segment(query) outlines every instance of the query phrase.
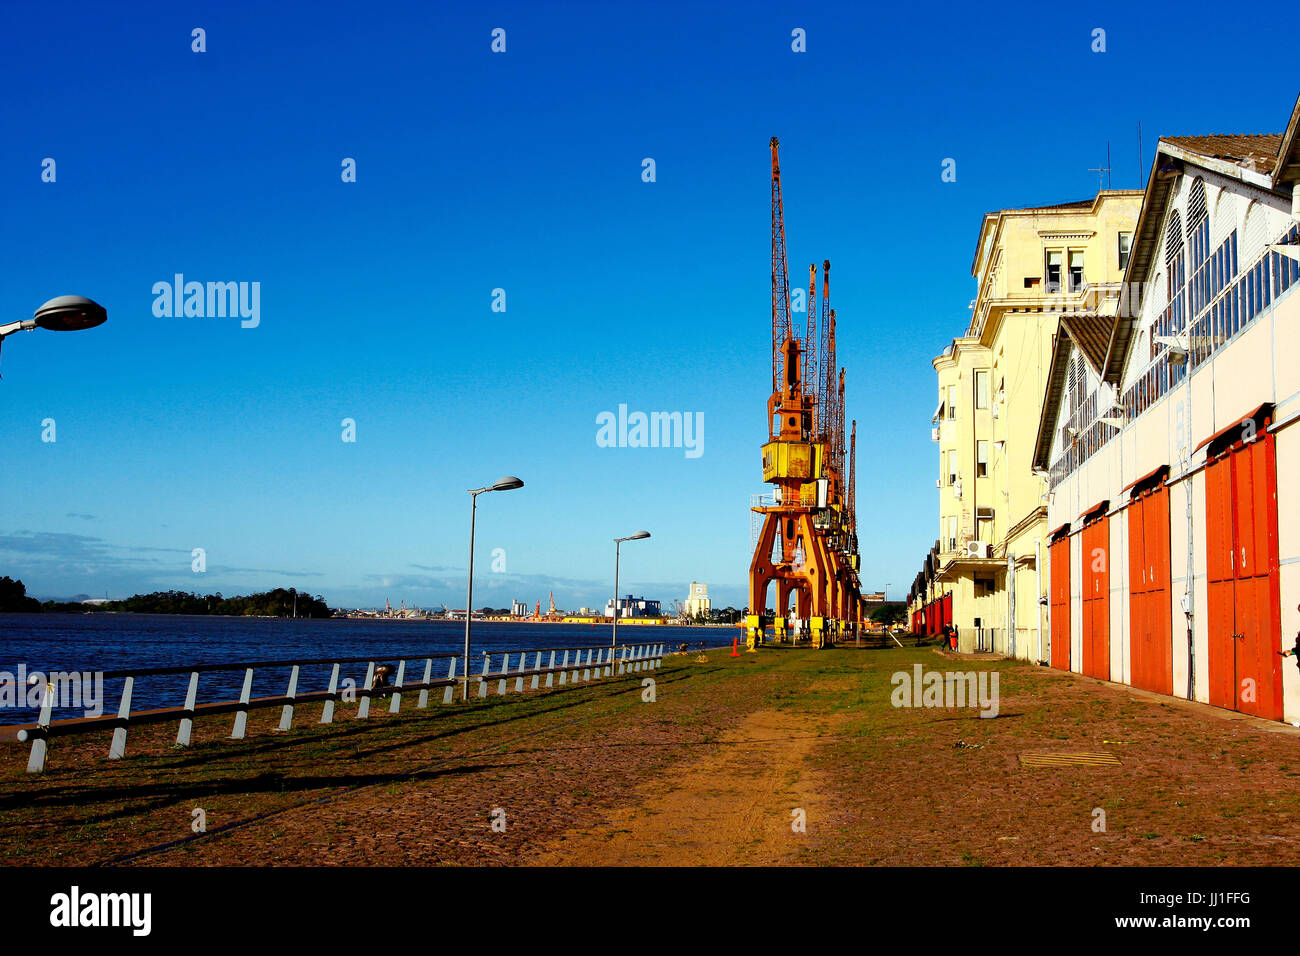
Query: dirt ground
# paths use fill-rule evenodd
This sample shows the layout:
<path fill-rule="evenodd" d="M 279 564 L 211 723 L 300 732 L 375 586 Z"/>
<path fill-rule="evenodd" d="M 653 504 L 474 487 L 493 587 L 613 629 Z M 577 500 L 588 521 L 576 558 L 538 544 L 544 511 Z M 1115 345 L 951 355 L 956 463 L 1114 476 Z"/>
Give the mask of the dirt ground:
<path fill-rule="evenodd" d="M 1300 862 L 1300 731 L 1021 663 L 950 658 L 927 649 L 797 651 L 775 648 L 733 659 L 724 651 L 666 659 L 650 696 L 640 674 L 587 685 L 414 710 L 408 700 L 398 716 L 378 704 L 365 721 L 343 707 L 330 728 L 318 725 L 319 708 L 302 707 L 289 733 L 273 731 L 279 710 L 252 713 L 247 741 L 228 741 L 229 717 L 196 721 L 193 747 L 174 749 L 172 724 L 132 729 L 126 760 L 106 760 L 109 734 L 51 740 L 47 774 L 27 775 L 25 745 L 0 744 L 0 863 L 155 865 L 744 865 L 755 864 L 1124 865 L 1282 864 Z M 893 707 L 891 678 L 919 663 L 928 671 L 998 671 L 999 716 L 986 720 L 972 707 Z M 1024 753 L 1114 754 L 1117 764 L 1026 767 Z M 202 810 L 207 832 L 194 833 L 195 810 Z"/>

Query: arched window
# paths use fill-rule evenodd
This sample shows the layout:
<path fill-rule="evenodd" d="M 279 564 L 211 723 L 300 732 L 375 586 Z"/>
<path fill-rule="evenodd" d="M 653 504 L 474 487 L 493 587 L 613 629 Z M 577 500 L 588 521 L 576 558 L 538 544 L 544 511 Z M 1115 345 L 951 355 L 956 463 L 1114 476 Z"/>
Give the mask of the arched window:
<path fill-rule="evenodd" d="M 1183 248 L 1182 220 L 1177 210 L 1172 210 L 1166 229 L 1165 254 L 1166 264 L 1172 263 L 1176 256 L 1180 256 Z"/>
<path fill-rule="evenodd" d="M 1209 303 L 1209 271 L 1204 267 L 1209 257 L 1209 240 L 1210 230 L 1204 182 L 1198 178 L 1193 183 L 1189 191 L 1187 206 L 1188 217 L 1187 232 L 1191 275 L 1190 290 L 1190 310 L 1193 317 L 1198 316 Z"/>
<path fill-rule="evenodd" d="M 1163 327 L 1160 334 L 1169 334 L 1183 330 L 1183 303 L 1182 294 L 1185 278 L 1185 271 L 1183 252 L 1184 247 L 1182 221 L 1178 211 L 1174 210 L 1171 214 L 1167 226 L 1165 244 L 1165 252 L 1167 280 L 1168 307 L 1161 323 Z"/>
<path fill-rule="evenodd" d="M 1207 207 L 1206 194 L 1203 180 L 1198 178 L 1193 183 L 1189 191 L 1187 206 L 1188 214 L 1188 229 L 1190 234 L 1207 215 Z"/>

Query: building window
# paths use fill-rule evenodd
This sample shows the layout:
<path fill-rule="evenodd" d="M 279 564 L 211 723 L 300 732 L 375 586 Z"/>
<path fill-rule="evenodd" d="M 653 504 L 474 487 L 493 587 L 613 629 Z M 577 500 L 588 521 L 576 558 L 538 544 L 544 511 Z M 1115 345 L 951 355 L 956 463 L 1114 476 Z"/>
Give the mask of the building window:
<path fill-rule="evenodd" d="M 975 407 L 978 409 L 987 409 L 989 406 L 989 395 L 988 391 L 989 377 L 988 371 L 976 371 L 974 374 L 975 392 Z"/>
<path fill-rule="evenodd" d="M 976 539 L 982 542 L 991 543 L 993 538 L 993 526 L 994 516 L 992 508 L 979 508 L 977 511 L 977 532 Z"/>
<path fill-rule="evenodd" d="M 1083 286 L 1083 263 L 1084 253 L 1081 251 L 1071 251 L 1069 254 L 1069 287 L 1068 291 L 1073 293 L 1081 290 Z"/>
<path fill-rule="evenodd" d="M 1132 233 L 1120 232 L 1118 236 L 1119 269 L 1122 271 L 1126 269 L 1129 259 L 1131 251 Z"/>
<path fill-rule="evenodd" d="M 947 418 L 953 421 L 956 417 L 956 407 L 957 387 L 951 384 L 948 388 L 947 413 Z"/>
<path fill-rule="evenodd" d="M 957 550 L 957 516 L 951 514 L 948 518 L 948 552 L 954 552 Z"/>
<path fill-rule="evenodd" d="M 1058 251 L 1048 251 L 1046 255 L 1046 293 L 1058 293 L 1061 288 L 1062 253 Z"/>
<path fill-rule="evenodd" d="M 987 477 L 988 463 L 988 441 L 981 440 L 976 442 L 976 452 L 977 456 L 976 467 L 976 473 L 977 477 Z"/>

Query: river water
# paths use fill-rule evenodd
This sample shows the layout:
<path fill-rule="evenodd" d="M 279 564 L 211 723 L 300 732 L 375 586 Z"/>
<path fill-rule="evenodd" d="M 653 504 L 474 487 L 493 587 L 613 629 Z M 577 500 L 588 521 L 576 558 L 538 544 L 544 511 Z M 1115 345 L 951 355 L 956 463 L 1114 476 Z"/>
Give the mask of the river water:
<path fill-rule="evenodd" d="M 65 671 L 90 673 L 129 669 L 256 661 L 373 656 L 376 661 L 392 663 L 407 658 L 407 683 L 422 679 L 425 658 L 463 652 L 464 623 L 449 621 L 238 618 L 234 617 L 91 613 L 83 614 L 0 614 L 0 724 L 35 721 L 37 713 L 23 685 L 5 694 L 24 674 Z M 484 653 L 501 651 L 609 645 L 610 626 L 476 622 L 472 624 L 471 673 L 479 673 Z M 622 625 L 618 635 L 619 645 L 660 640 L 674 650 L 683 642 L 713 646 L 731 643 L 735 629 Z M 132 710 L 183 705 L 188 677 L 182 674 L 138 677 L 134 684 Z M 198 702 L 238 699 L 243 678 L 242 669 L 201 675 Z M 256 669 L 252 697 L 285 694 L 290 668 L 286 666 Z M 298 693 L 327 688 L 330 667 L 322 665 L 301 668 Z M 116 713 L 123 681 L 106 679 L 99 703 L 105 713 Z M 366 662 L 341 667 L 341 677 L 364 682 Z M 79 707 L 55 707 L 54 719 L 85 715 L 84 699 Z M 447 660 L 434 662 L 434 678 L 447 677 Z"/>

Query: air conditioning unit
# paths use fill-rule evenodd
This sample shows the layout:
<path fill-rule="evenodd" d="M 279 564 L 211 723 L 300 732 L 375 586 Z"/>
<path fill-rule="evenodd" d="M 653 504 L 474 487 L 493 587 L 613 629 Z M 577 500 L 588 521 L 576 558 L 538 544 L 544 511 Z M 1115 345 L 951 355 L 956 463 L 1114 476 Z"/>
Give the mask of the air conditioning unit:
<path fill-rule="evenodd" d="M 955 499 L 961 499 L 962 495 L 962 483 L 958 480 L 952 485 L 953 491 L 953 495 Z"/>
<path fill-rule="evenodd" d="M 966 556 L 969 558 L 987 558 L 991 557 L 991 546 L 988 542 L 978 541 L 971 541 L 966 543 Z"/>
<path fill-rule="evenodd" d="M 943 484 L 942 479 L 941 479 L 937 478 L 936 481 L 936 487 L 941 489 Z"/>
<path fill-rule="evenodd" d="M 940 440 L 940 427 L 932 427 L 931 432 L 931 440 L 936 442 Z"/>

